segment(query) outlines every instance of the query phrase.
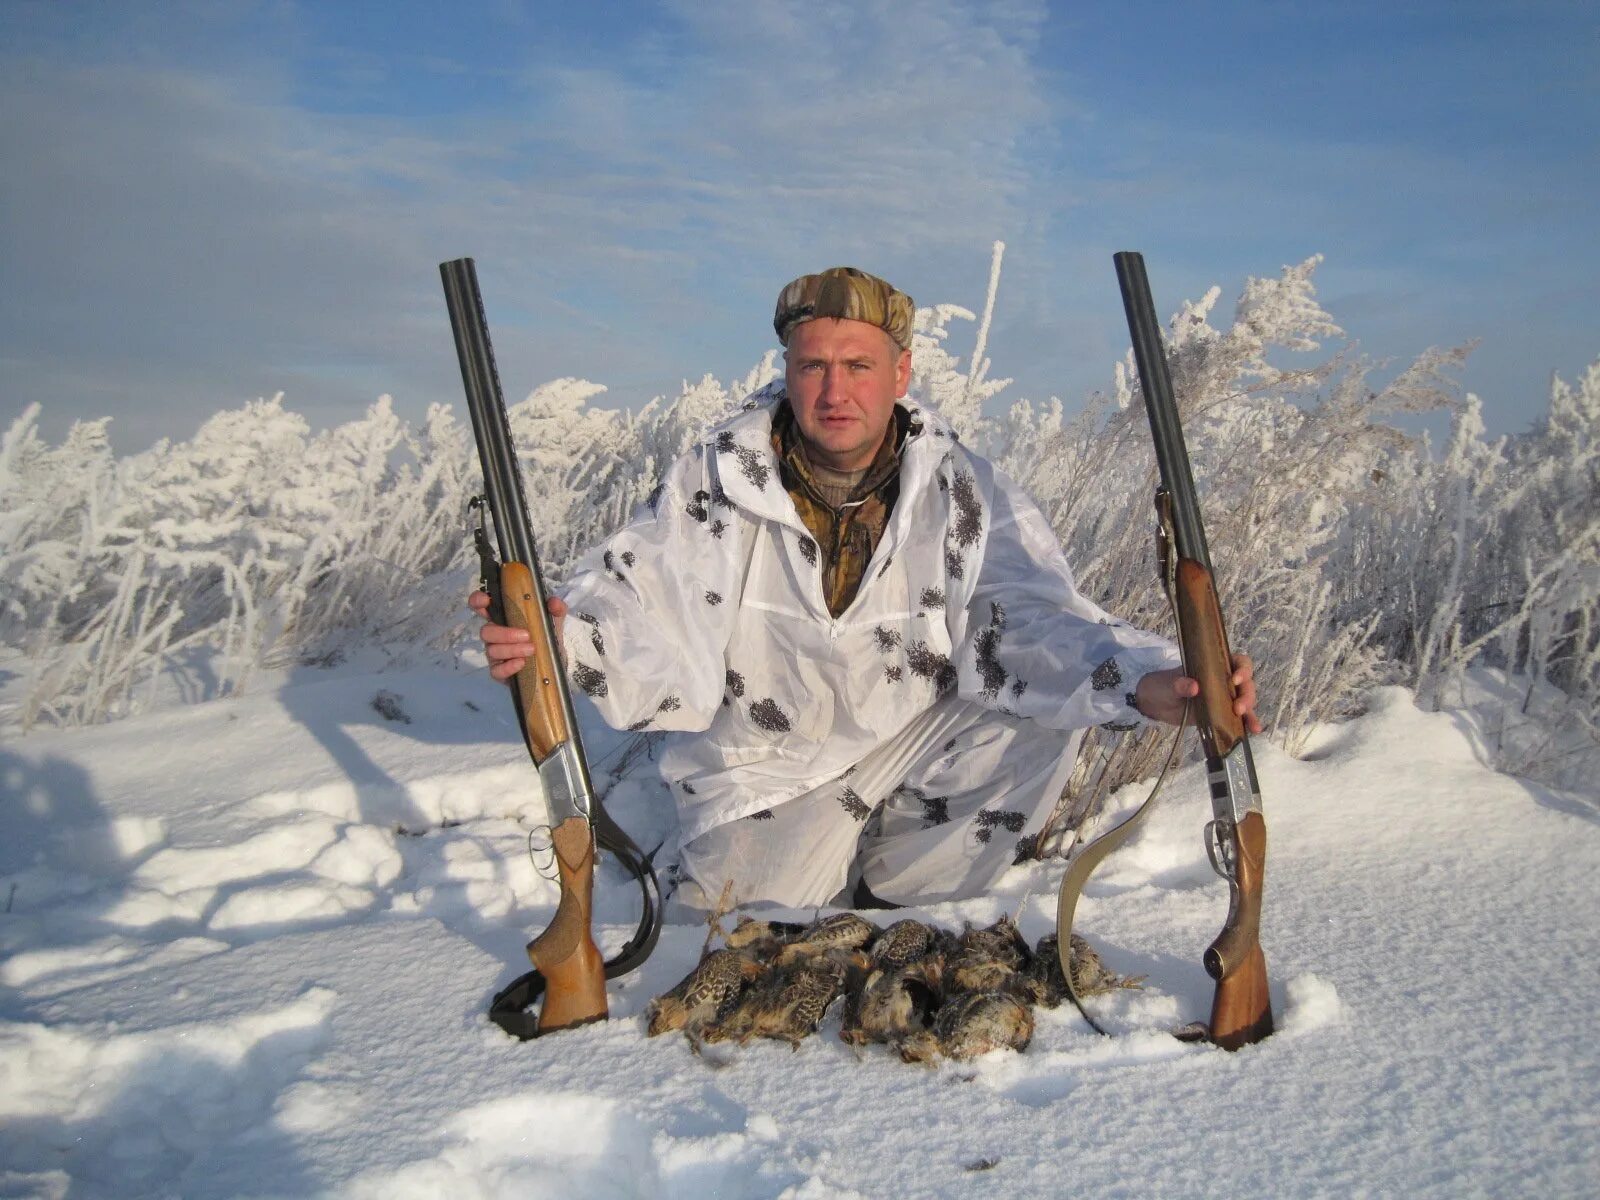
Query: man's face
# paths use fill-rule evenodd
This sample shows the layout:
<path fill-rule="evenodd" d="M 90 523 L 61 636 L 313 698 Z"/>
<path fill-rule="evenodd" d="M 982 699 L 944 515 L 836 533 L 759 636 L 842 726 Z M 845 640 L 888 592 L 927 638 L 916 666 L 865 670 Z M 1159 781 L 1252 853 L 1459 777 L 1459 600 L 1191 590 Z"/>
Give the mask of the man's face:
<path fill-rule="evenodd" d="M 911 353 L 903 350 L 879 327 L 855 320 L 820 318 L 797 325 L 791 332 L 786 355 L 787 395 L 812 462 L 838 471 L 856 471 L 871 464 L 890 424 L 896 399 L 906 394 L 911 372 Z"/>

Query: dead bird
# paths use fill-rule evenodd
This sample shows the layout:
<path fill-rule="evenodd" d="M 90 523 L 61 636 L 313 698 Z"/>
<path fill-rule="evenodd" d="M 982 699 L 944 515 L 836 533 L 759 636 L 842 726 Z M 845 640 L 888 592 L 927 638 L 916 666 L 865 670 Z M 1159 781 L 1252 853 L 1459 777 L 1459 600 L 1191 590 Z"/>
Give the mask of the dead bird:
<path fill-rule="evenodd" d="M 1119 989 L 1142 989 L 1146 976 L 1124 976 L 1106 967 L 1098 954 L 1087 941 L 1074 934 L 1069 944 L 1072 978 L 1075 990 L 1080 997 L 1095 995 Z"/>
<path fill-rule="evenodd" d="M 742 949 L 758 958 L 770 958 L 785 944 L 807 930 L 809 926 L 804 923 L 760 920 L 748 916 L 741 919 L 732 931 L 724 936 L 724 943 L 728 948 Z"/>
<path fill-rule="evenodd" d="M 938 931 L 925 923 L 908 918 L 896 921 L 884 929 L 873 942 L 870 955 L 875 965 L 888 969 L 903 967 L 929 955 L 939 943 Z"/>
<path fill-rule="evenodd" d="M 845 990 L 847 979 L 852 972 L 864 972 L 867 964 L 863 954 L 828 950 L 770 969 L 723 1017 L 704 1026 L 699 1036 L 706 1044 L 732 1040 L 744 1045 L 757 1036 L 786 1041 L 794 1048 L 818 1028 L 827 1011 Z"/>
<path fill-rule="evenodd" d="M 866 949 L 879 933 L 878 927 L 853 912 L 841 912 L 815 921 L 783 944 L 773 961 L 779 966 L 788 965 L 800 959 L 822 954 L 829 951 L 852 951 Z"/>
<path fill-rule="evenodd" d="M 1086 940 L 1077 934 L 1072 934 L 1069 943 L 1069 957 L 1071 964 L 1073 987 L 1080 999 L 1120 989 L 1141 989 L 1145 976 L 1130 977 L 1121 975 L 1106 967 L 1098 954 Z M 1035 1002 L 1053 1008 L 1067 998 L 1066 978 L 1061 965 L 1058 935 L 1048 934 L 1042 937 L 1026 974 L 1028 986 Z"/>
<path fill-rule="evenodd" d="M 979 928 L 967 925 L 957 940 L 962 951 L 974 951 L 1017 970 L 1025 968 L 1033 955 L 1014 920 L 1008 914 L 1004 914 L 990 926 Z"/>
<path fill-rule="evenodd" d="M 947 951 L 944 977 L 946 990 L 952 993 L 1009 990 L 1025 994 L 1027 979 L 1024 973 L 1031 967 L 1033 955 L 1010 915 L 1004 915 L 991 926 L 980 928 L 967 925 Z"/>
<path fill-rule="evenodd" d="M 903 1060 L 909 1062 L 932 1062 L 941 1056 L 962 1062 L 999 1048 L 1025 1050 L 1035 1029 L 1032 1009 L 1025 1001 L 1009 991 L 960 993 L 951 998 L 939 1012 L 931 1028 L 913 1032 L 900 1040 L 898 1046 Z"/>
<path fill-rule="evenodd" d="M 968 948 L 956 952 L 946 963 L 943 975 L 945 987 L 950 994 L 1007 990 L 1023 992 L 1031 996 L 1027 973 L 1003 958 L 995 957 L 989 948 Z"/>
<path fill-rule="evenodd" d="M 840 1038 L 848 1044 L 859 1046 L 871 1042 L 893 1042 L 930 1024 L 942 998 L 941 980 L 942 960 L 936 956 L 893 967 L 875 966 L 860 985 L 847 993 L 846 1006 L 841 1018 Z"/>
<path fill-rule="evenodd" d="M 1024 985 L 1035 1004 L 1054 1009 L 1067 997 L 1066 979 L 1058 952 L 1059 938 L 1055 932 L 1042 936 L 1037 945 L 1031 962 L 1023 974 Z M 1072 944 L 1076 949 L 1076 943 L 1083 940 L 1073 934 Z"/>
<path fill-rule="evenodd" d="M 723 948 L 706 955 L 685 978 L 667 992 L 651 1001 L 646 1010 L 647 1035 L 652 1037 L 683 1028 L 692 1036 L 695 1030 L 730 1011 L 748 985 L 765 971 L 764 963 L 739 949 Z"/>

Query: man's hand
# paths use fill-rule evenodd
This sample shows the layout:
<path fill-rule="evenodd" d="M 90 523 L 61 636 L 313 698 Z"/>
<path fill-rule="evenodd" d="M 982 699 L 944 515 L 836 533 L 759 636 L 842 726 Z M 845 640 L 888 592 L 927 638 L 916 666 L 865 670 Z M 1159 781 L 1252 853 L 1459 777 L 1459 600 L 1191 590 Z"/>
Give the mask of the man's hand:
<path fill-rule="evenodd" d="M 524 629 L 494 624 L 488 620 L 490 598 L 486 592 L 479 590 L 469 596 L 468 604 L 477 615 L 486 621 L 479 633 L 490 665 L 491 677 L 504 683 L 520 671 L 530 656 L 530 633 Z M 556 641 L 559 649 L 567 606 L 559 597 L 552 595 L 547 598 L 547 608 L 554 621 Z"/>
<path fill-rule="evenodd" d="M 1183 674 L 1180 668 L 1149 672 L 1141 678 L 1136 688 L 1135 697 L 1138 710 L 1149 718 L 1176 725 L 1182 720 L 1186 701 L 1199 695 L 1200 687 L 1198 681 Z M 1242 717 L 1247 733 L 1260 734 L 1264 729 L 1255 712 L 1257 693 L 1253 678 L 1253 664 L 1247 655 L 1239 653 L 1233 656 L 1234 673 L 1230 679 L 1236 690 L 1233 712 Z"/>

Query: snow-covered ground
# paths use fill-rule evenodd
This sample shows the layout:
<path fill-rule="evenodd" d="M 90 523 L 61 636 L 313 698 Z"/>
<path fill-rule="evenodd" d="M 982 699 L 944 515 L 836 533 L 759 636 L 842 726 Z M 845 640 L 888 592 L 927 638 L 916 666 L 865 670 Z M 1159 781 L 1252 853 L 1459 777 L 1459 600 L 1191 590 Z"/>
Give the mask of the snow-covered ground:
<path fill-rule="evenodd" d="M 1121 972 L 1148 975 L 1147 988 L 1098 1001 L 1115 1037 L 1095 1035 L 1070 1008 L 1043 1012 L 1028 1052 L 930 1068 L 906 1065 L 880 1046 L 858 1055 L 836 1038 L 837 1017 L 795 1051 L 773 1042 L 692 1054 L 682 1037 L 645 1038 L 641 1011 L 696 960 L 705 929 L 674 915 L 646 967 L 611 986 L 613 1020 L 522 1045 L 487 1023 L 487 997 L 526 967 L 522 943 L 548 921 L 556 893 L 527 855 L 543 809 L 499 688 L 467 670 L 372 676 L 310 671 L 257 694 L 0 744 L 0 1196 L 706 1197 L 1425 1196 L 1595 1195 L 1600 1181 L 1600 1058 L 1593 1021 L 1600 988 L 1600 801 L 1595 793 L 1556 793 L 1486 770 L 1460 717 L 1419 712 L 1404 691 L 1377 692 L 1368 716 L 1319 733 L 1304 761 L 1258 746 L 1271 838 L 1264 936 L 1281 1032 L 1237 1054 L 1176 1042 L 1164 1030 L 1204 1015 L 1210 995 L 1198 952 L 1220 925 L 1226 896 L 1202 852 L 1203 786 L 1193 767 L 1181 774 L 1137 843 L 1102 867 L 1079 908 L 1079 926 Z M 1017 868 L 996 896 L 927 910 L 946 926 L 1018 908 L 1030 940 L 1050 928 L 1060 865 Z M 647 848 L 671 830 L 661 793 L 633 775 L 616 786 L 611 808 Z M 631 933 L 635 898 L 623 879 L 603 870 L 597 907 L 608 952 Z M 590 749 L 602 761 L 619 743 L 596 731 Z"/>

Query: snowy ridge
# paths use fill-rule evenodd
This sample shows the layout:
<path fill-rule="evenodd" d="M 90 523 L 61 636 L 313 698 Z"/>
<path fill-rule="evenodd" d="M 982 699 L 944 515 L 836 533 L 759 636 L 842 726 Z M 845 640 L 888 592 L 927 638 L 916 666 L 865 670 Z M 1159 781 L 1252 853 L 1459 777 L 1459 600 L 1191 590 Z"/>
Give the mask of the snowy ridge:
<path fill-rule="evenodd" d="M 1600 802 L 1495 775 L 1480 764 L 1464 719 L 1419 711 L 1399 688 L 1377 692 L 1367 717 L 1317 731 L 1303 762 L 1259 744 L 1271 836 L 1265 935 L 1280 1032 L 1237 1055 L 1176 1042 L 1165 1030 L 1203 1016 L 1210 998 L 1198 951 L 1219 927 L 1226 895 L 1202 853 L 1203 786 L 1190 766 L 1132 846 L 1102 867 L 1080 904 L 1079 925 L 1119 971 L 1148 975 L 1146 987 L 1093 1000 L 1114 1038 L 1092 1034 L 1073 1010 L 1043 1010 L 1029 1051 L 927 1069 L 838 1042 L 836 1015 L 795 1052 L 777 1044 L 709 1048 L 697 1059 L 679 1036 L 645 1039 L 641 1012 L 695 962 L 705 929 L 674 916 L 646 967 L 611 985 L 612 1020 L 545 1040 L 515 1044 L 485 1020 L 487 995 L 522 970 L 522 943 L 549 919 L 556 893 L 527 855 L 544 815 L 501 693 L 476 675 L 431 671 L 376 677 L 322 672 L 267 693 L 6 743 L 0 946 L 0 1196 L 247 1196 L 882 1197 L 1255 1194 L 1580 1195 L 1596 1175 L 1600 1069 L 1587 1020 L 1600 977 L 1592 882 L 1600 865 Z M 1018 911 L 1030 940 L 1051 928 L 1059 862 L 1016 868 L 997 895 L 918 913 L 948 926 Z M 612 789 L 612 809 L 646 847 L 671 834 L 649 762 Z M 608 951 L 630 935 L 637 902 L 617 872 L 602 868 L 597 906 Z M 604 764 L 618 743 L 596 728 L 589 749 Z M 1117 813 L 1143 799 L 1136 786 L 1112 798 Z M 382 689 L 409 723 L 372 707 Z"/>

